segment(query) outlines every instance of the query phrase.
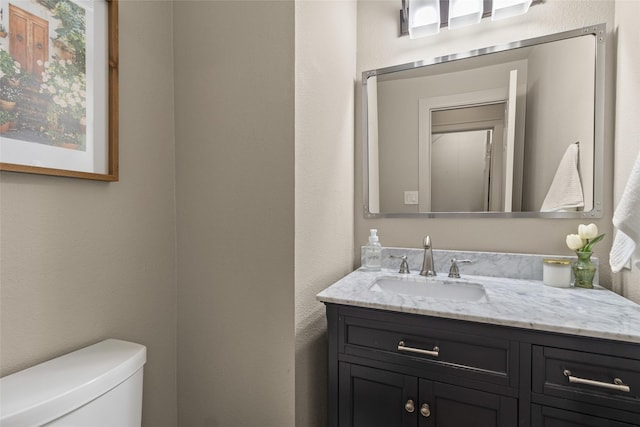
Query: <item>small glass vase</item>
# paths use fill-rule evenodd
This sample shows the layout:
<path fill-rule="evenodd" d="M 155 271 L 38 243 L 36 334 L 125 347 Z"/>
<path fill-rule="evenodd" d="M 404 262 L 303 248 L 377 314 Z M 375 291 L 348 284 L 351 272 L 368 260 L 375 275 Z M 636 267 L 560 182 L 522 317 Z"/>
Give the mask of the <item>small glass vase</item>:
<path fill-rule="evenodd" d="M 576 251 L 576 255 L 578 256 L 578 260 L 574 262 L 572 267 L 575 279 L 574 286 L 580 288 L 593 289 L 593 281 L 596 271 L 596 266 L 591 261 L 592 252 L 582 252 Z"/>

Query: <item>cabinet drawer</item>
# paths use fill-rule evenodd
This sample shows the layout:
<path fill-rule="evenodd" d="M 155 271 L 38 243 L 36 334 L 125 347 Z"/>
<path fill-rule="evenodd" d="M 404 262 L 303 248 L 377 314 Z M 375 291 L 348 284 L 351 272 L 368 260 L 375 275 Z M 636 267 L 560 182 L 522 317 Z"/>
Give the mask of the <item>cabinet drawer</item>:
<path fill-rule="evenodd" d="M 619 422 L 589 415 L 582 414 L 555 408 L 541 406 L 532 404 L 531 427 L 574 427 L 578 426 L 589 427 L 636 427 L 639 425 Z"/>
<path fill-rule="evenodd" d="M 433 324 L 425 320 L 402 323 L 376 320 L 358 317 L 344 316 L 342 327 L 342 346 L 344 353 L 376 360 L 416 367 L 421 369 L 434 370 L 486 382 L 514 387 L 517 386 L 517 346 L 507 339 L 502 339 L 494 335 L 468 334 L 457 331 L 455 327 L 448 329 L 441 319 Z"/>
<path fill-rule="evenodd" d="M 532 386 L 535 393 L 586 402 L 591 404 L 640 413 L 640 360 L 601 354 L 590 353 L 538 346 L 533 346 L 532 377 Z"/>

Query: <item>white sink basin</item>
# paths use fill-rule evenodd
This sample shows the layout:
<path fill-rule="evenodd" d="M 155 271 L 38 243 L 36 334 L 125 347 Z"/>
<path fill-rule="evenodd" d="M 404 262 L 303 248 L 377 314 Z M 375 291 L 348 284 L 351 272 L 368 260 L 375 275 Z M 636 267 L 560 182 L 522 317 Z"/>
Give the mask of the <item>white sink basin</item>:
<path fill-rule="evenodd" d="M 404 278 L 383 276 L 376 279 L 370 287 L 370 291 L 391 293 L 414 296 L 419 296 L 440 299 L 463 301 L 477 301 L 486 296 L 485 289 L 481 284 L 454 279 L 431 277 L 408 277 Z"/>

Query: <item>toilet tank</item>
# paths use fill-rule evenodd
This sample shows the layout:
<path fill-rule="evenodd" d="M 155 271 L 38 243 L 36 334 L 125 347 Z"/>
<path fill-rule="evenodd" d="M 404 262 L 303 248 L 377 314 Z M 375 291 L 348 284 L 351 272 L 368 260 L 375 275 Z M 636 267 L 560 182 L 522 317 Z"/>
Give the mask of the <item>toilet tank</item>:
<path fill-rule="evenodd" d="M 139 344 L 113 339 L 109 339 L 67 354 L 0 379 L 0 427 L 60 426 L 71 427 L 141 427 L 143 366 L 146 361 L 146 347 Z"/>

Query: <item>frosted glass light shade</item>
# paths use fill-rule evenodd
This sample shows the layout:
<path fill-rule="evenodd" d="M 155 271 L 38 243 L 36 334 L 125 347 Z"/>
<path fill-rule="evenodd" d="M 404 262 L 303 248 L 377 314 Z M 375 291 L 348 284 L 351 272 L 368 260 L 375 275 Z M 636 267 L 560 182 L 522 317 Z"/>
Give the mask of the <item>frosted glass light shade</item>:
<path fill-rule="evenodd" d="M 440 27 L 440 0 L 409 0 L 409 19 L 408 24 L 409 36 L 413 39 L 439 33 Z"/>
<path fill-rule="evenodd" d="M 492 21 L 494 21 L 511 17 L 526 14 L 533 0 L 493 0 L 492 13 Z"/>
<path fill-rule="evenodd" d="M 450 0 L 449 6 L 448 29 L 455 29 L 478 23 L 481 21 L 483 13 L 483 0 Z"/>

